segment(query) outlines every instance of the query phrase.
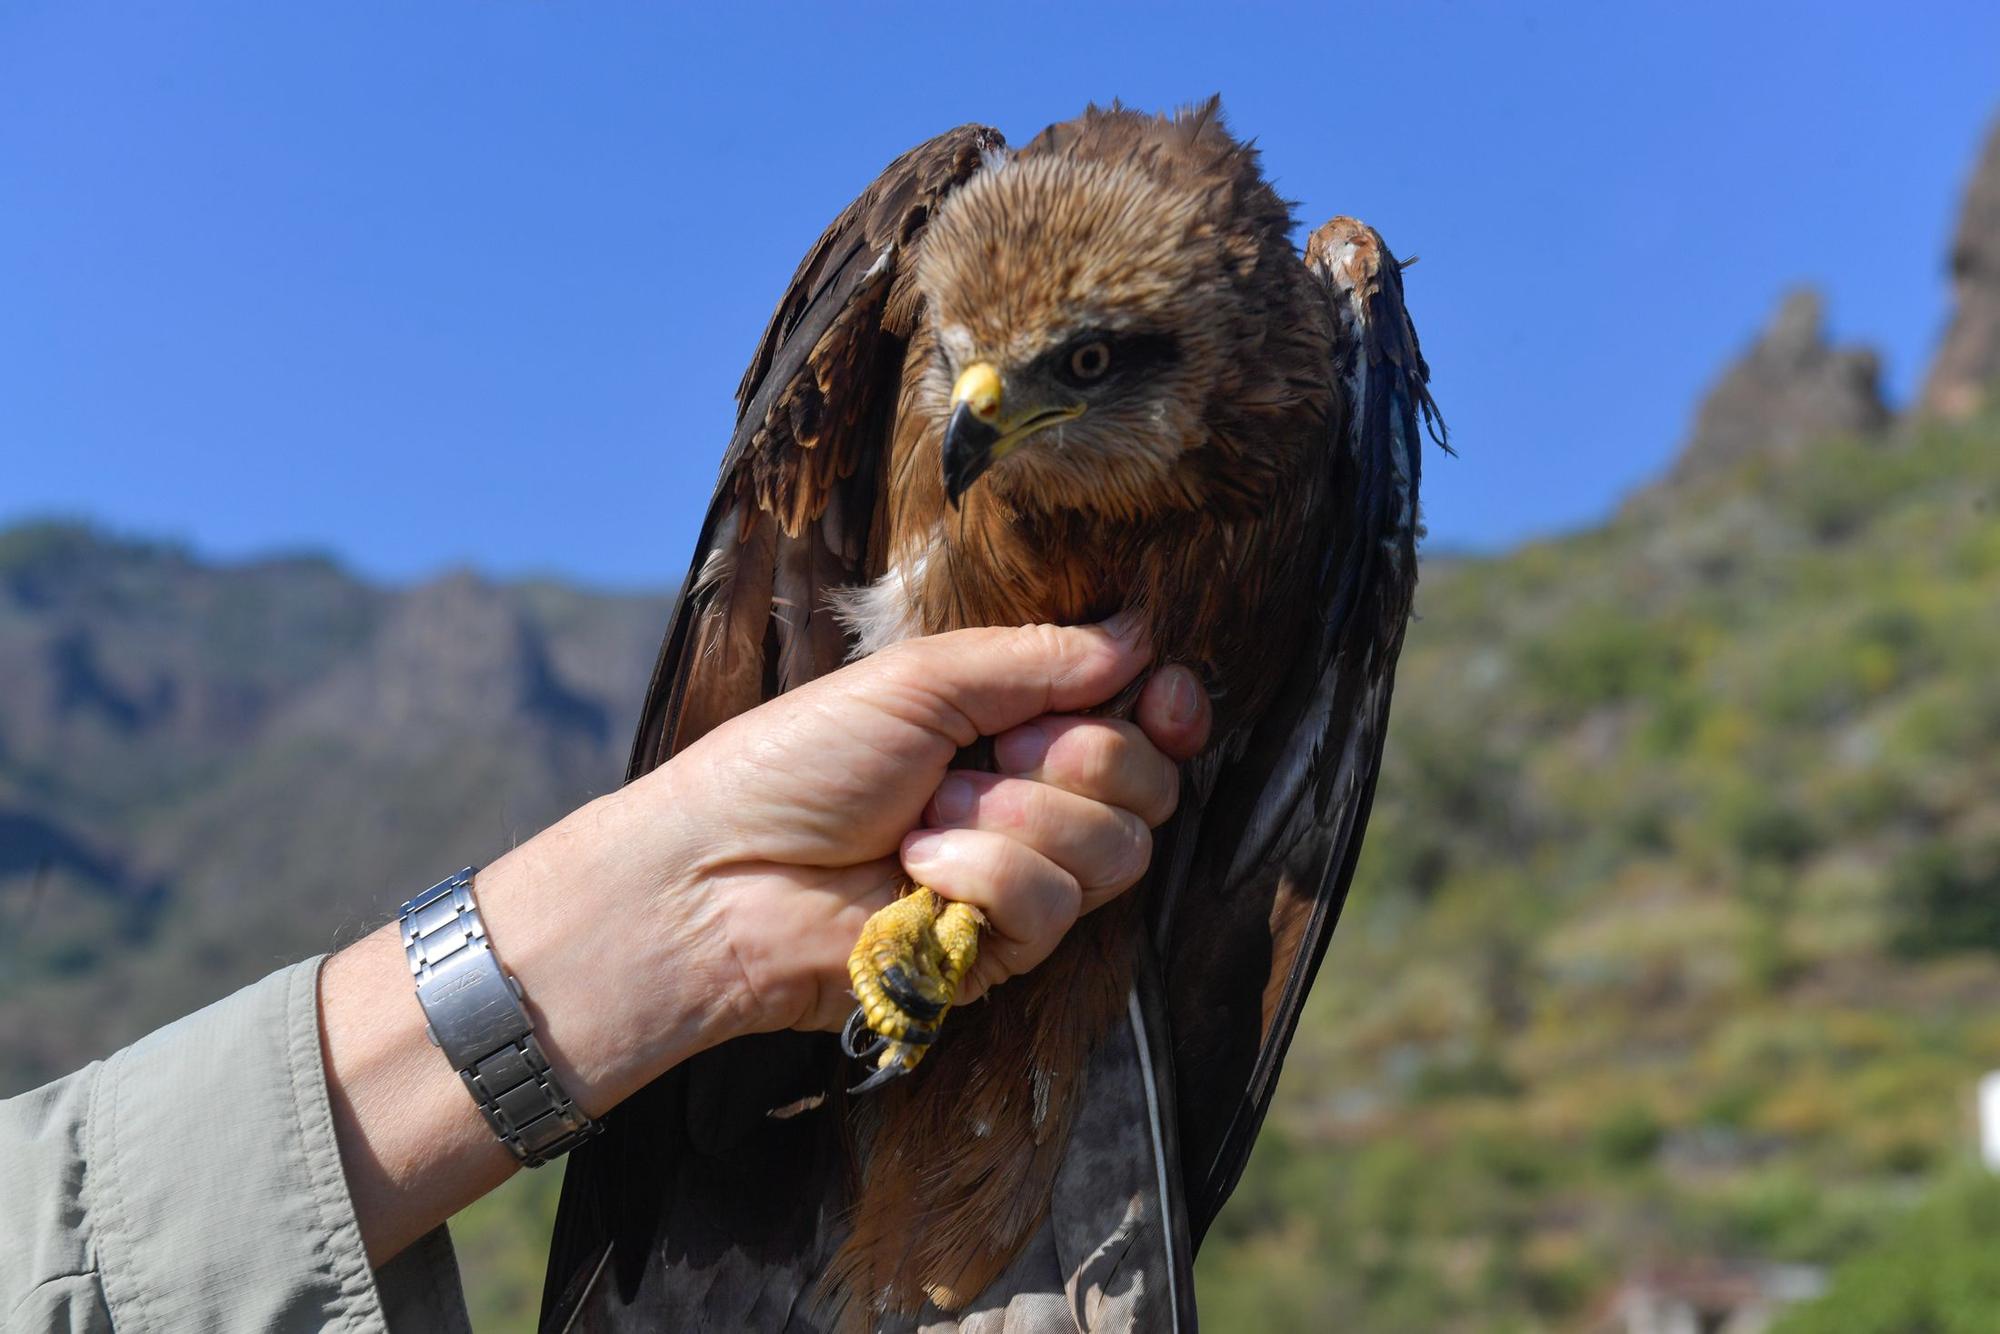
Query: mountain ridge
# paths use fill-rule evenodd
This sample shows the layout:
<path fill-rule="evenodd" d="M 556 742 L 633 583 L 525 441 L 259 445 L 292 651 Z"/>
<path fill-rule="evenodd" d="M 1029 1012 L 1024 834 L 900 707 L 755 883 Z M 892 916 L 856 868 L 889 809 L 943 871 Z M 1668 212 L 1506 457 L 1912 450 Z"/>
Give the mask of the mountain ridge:
<path fill-rule="evenodd" d="M 77 524 L 38 524 L 0 532 L 0 841 L 0 1081 L 12 1091 L 53 1076 L 285 961 L 330 945 L 381 918 L 410 887 L 497 852 L 615 783 L 668 598 L 587 593 L 536 581 L 497 583 L 460 570 L 401 589 L 369 583 L 321 556 L 207 564 L 175 544 L 108 538 Z M 191 976 L 156 961 L 187 956 L 207 961 Z M 438 868 L 442 848 L 460 860 Z"/>

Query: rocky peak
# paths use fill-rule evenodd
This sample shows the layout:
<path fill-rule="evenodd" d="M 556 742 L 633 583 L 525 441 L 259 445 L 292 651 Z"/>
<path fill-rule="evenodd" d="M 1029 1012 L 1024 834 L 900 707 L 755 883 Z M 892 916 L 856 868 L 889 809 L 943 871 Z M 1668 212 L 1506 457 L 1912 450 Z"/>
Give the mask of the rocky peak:
<path fill-rule="evenodd" d="M 406 590 L 371 641 L 325 677 L 286 720 L 300 732 L 352 735 L 364 719 L 382 745 L 421 750 L 438 748 L 458 737 L 503 725 L 575 734 L 592 747 L 611 746 L 611 725 L 605 702 L 583 694 L 564 681 L 551 660 L 549 637 L 512 592 L 461 570 Z"/>
<path fill-rule="evenodd" d="M 2000 396 L 2000 286 L 2000 121 L 1995 121 L 1967 191 L 1949 260 L 1954 292 L 1954 312 L 1922 393 L 1919 406 L 1922 414 L 1956 420 L 1969 417 Z"/>
<path fill-rule="evenodd" d="M 1724 373 L 1699 406 L 1691 435 L 1674 467 L 1673 480 L 1681 481 L 1719 471 L 1759 452 L 1791 450 L 1818 438 L 1877 434 L 1885 429 L 1891 417 L 1881 395 L 1879 357 L 1870 347 L 1835 347 L 1826 338 L 1823 300 L 1816 290 L 1801 287 L 1786 294 L 1760 338 Z"/>

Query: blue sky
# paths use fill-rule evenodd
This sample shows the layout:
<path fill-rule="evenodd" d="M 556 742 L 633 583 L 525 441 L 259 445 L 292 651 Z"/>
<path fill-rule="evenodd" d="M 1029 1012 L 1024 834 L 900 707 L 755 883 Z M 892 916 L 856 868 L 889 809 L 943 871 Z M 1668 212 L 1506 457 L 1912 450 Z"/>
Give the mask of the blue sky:
<path fill-rule="evenodd" d="M 731 393 L 761 325 L 805 246 L 892 155 L 944 127 L 984 119 L 1018 142 L 1094 98 L 1162 108 L 1218 91 L 1306 222 L 1352 211 L 1419 256 L 1409 291 L 1462 457 L 1428 468 L 1427 509 L 1435 542 L 1488 548 L 1589 522 L 1668 462 L 1699 390 L 1796 280 L 1826 288 L 1837 334 L 1882 347 L 1894 395 L 1910 393 L 1947 314 L 1943 256 L 1963 177 L 2000 102 L 2000 5 L 1712 4 L 1210 6 L 849 4 L 818 9 L 593 2 L 92 3 L 86 0 L 0 2 L 0 518 L 70 513 L 226 556 L 304 547 L 328 550 L 375 576 L 409 579 L 454 562 L 632 587 L 680 576 L 732 417 Z"/>

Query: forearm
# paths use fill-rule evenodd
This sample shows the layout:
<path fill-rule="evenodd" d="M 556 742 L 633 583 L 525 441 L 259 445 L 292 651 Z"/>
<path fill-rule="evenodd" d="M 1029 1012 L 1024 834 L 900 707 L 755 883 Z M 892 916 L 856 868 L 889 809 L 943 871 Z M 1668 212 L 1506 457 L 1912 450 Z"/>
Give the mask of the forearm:
<path fill-rule="evenodd" d="M 651 857 L 641 866 L 628 855 L 634 840 L 621 824 L 637 817 L 620 794 L 593 802 L 480 872 L 474 889 L 490 941 L 504 968 L 520 981 L 541 1044 L 565 1090 L 596 1117 L 673 1065 L 742 1029 L 745 1013 L 724 952 L 701 947 L 724 934 L 711 920 L 712 898 L 678 890 L 693 884 L 693 858 Z M 328 1087 L 343 1164 L 370 1262 L 378 1265 L 510 1176 L 516 1163 L 483 1119 L 460 1079 L 428 1038 L 396 926 L 391 923 L 328 961 L 320 979 L 320 1012 Z"/>

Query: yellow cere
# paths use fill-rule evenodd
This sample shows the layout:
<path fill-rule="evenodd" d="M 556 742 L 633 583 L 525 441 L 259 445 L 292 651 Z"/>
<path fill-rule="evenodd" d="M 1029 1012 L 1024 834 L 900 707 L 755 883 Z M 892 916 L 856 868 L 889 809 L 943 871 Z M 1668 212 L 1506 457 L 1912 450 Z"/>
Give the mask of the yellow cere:
<path fill-rule="evenodd" d="M 1000 374 L 992 364 L 987 362 L 973 362 L 959 374 L 952 390 L 951 401 L 953 408 L 965 403 L 976 417 L 990 422 L 998 415 L 1002 400 L 1002 384 Z"/>

